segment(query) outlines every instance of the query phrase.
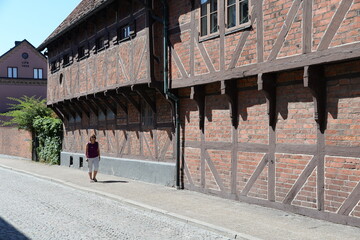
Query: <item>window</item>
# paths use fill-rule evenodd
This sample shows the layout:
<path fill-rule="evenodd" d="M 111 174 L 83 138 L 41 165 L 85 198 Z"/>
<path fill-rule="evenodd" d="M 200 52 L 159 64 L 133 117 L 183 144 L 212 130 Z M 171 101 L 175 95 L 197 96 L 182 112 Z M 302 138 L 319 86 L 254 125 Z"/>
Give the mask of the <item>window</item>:
<path fill-rule="evenodd" d="M 80 60 L 84 58 L 85 56 L 85 48 L 86 47 L 82 46 L 78 48 L 78 60 Z"/>
<path fill-rule="evenodd" d="M 109 48 L 109 42 L 107 37 L 106 36 L 102 36 L 96 39 L 96 52 L 102 51 L 103 50 L 107 48 L 108 46 Z"/>
<path fill-rule="evenodd" d="M 34 79 L 42 79 L 43 77 L 43 69 L 40 69 L 34 68 Z"/>
<path fill-rule="evenodd" d="M 216 0 L 201 0 L 201 4 L 200 25 L 200 36 L 204 36 L 215 33 L 218 31 L 218 1 Z"/>
<path fill-rule="evenodd" d="M 16 78 L 18 77 L 17 72 L 17 68 L 15 67 L 8 67 L 8 78 Z"/>
<path fill-rule="evenodd" d="M 226 28 L 231 28 L 242 25 L 243 24 L 248 22 L 249 20 L 249 7 L 248 0 L 226 0 Z"/>
<path fill-rule="evenodd" d="M 65 54 L 64 56 L 63 54 L 63 67 L 64 67 L 70 64 L 70 58 L 69 54 Z"/>
<path fill-rule="evenodd" d="M 50 69 L 52 73 L 53 73 L 59 70 L 59 66 L 56 60 L 55 60 L 51 62 L 50 65 Z"/>
<path fill-rule="evenodd" d="M 117 32 L 117 38 L 118 42 L 120 42 L 129 39 L 135 35 L 135 24 L 133 23 L 134 24 L 130 24 L 120 27 Z"/>

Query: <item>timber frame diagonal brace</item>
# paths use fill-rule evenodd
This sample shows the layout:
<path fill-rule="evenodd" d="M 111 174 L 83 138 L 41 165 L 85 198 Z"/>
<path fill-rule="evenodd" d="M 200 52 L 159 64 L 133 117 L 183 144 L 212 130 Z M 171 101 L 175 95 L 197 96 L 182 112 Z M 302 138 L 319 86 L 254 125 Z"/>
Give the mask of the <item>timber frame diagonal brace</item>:
<path fill-rule="evenodd" d="M 315 109 L 314 116 L 315 120 L 318 124 L 319 130 L 323 133 L 326 128 L 326 83 L 323 66 L 317 66 L 314 65 L 310 66 L 304 66 L 304 87 L 309 88 L 313 97 L 314 105 L 314 111 Z"/>
<path fill-rule="evenodd" d="M 199 125 L 200 129 L 204 132 L 205 113 L 205 90 L 203 85 L 199 85 L 197 86 L 191 87 L 191 90 L 190 99 L 196 101 L 198 107 L 199 113 Z"/>
<path fill-rule="evenodd" d="M 258 74 L 258 90 L 263 92 L 265 95 L 267 103 L 268 108 L 269 124 L 273 129 L 275 129 L 276 123 L 276 73 L 262 73 Z"/>
<path fill-rule="evenodd" d="M 238 126 L 238 100 L 237 81 L 235 80 L 230 80 L 226 81 L 221 81 L 221 94 L 224 94 L 227 98 L 229 102 L 230 108 L 231 113 L 230 114 L 232 122 L 232 124 L 236 129 Z"/>

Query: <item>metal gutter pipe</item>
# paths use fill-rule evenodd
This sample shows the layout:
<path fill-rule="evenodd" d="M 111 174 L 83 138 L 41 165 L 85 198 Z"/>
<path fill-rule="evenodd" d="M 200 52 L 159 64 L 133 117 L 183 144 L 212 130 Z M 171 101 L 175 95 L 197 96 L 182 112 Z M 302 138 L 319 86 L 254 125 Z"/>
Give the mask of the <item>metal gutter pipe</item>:
<path fill-rule="evenodd" d="M 167 98 L 171 100 L 174 106 L 175 120 L 175 127 L 176 149 L 176 188 L 181 190 L 182 186 L 180 184 L 181 173 L 180 170 L 180 128 L 179 97 L 169 91 L 168 65 L 168 11 L 168 7 L 167 0 L 162 0 L 163 8 L 163 70 L 164 92 Z"/>

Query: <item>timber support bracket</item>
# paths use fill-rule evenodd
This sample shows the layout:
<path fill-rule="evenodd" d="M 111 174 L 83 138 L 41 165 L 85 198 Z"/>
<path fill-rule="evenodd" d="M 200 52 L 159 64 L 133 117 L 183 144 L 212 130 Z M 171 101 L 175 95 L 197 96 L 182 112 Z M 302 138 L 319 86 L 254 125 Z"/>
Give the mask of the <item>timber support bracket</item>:
<path fill-rule="evenodd" d="M 197 85 L 199 86 L 195 86 L 191 87 L 191 90 L 190 99 L 196 101 L 198 107 L 199 113 L 199 126 L 202 131 L 204 131 L 205 113 L 205 90 L 203 85 Z"/>
<path fill-rule="evenodd" d="M 275 129 L 276 123 L 276 73 L 262 73 L 258 74 L 258 90 L 263 92 L 265 95 L 267 103 L 268 108 L 269 124 L 273 129 Z"/>
<path fill-rule="evenodd" d="M 238 100 L 237 81 L 235 80 L 229 80 L 227 81 L 221 81 L 221 94 L 225 95 L 227 98 L 229 102 L 231 121 L 232 119 L 232 124 L 236 129 L 238 125 Z"/>
<path fill-rule="evenodd" d="M 318 123 L 318 127 L 323 134 L 326 128 L 326 82 L 324 74 L 324 70 L 323 66 L 317 65 L 312 65 L 310 66 L 304 66 L 304 74 L 303 78 L 304 82 L 304 87 L 309 88 L 313 97 L 314 105 L 314 120 Z"/>

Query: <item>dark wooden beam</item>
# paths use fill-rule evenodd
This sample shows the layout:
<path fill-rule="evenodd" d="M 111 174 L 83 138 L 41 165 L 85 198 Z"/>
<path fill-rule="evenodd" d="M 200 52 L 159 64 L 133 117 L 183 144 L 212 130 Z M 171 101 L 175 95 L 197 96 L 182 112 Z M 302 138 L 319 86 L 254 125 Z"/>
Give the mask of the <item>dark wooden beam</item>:
<path fill-rule="evenodd" d="M 66 120 L 69 121 L 69 117 L 70 119 L 69 114 L 70 116 L 69 112 L 67 112 L 63 105 L 63 102 L 58 102 L 57 104 L 56 102 L 56 107 L 63 115 Z"/>
<path fill-rule="evenodd" d="M 273 129 L 275 129 L 276 121 L 276 74 L 274 73 L 261 73 L 259 74 L 258 75 L 258 90 L 263 92 L 265 95 L 267 103 L 268 108 L 269 124 Z"/>
<path fill-rule="evenodd" d="M 87 117 L 90 118 L 90 111 L 87 111 L 89 110 L 85 107 L 79 104 L 82 103 L 84 103 L 78 99 L 76 100 L 78 101 L 73 101 L 73 102 L 78 109 L 81 109 L 82 113 L 83 111 Z"/>
<path fill-rule="evenodd" d="M 65 114 L 61 112 L 61 110 L 55 105 L 57 104 L 52 104 L 47 106 L 50 107 L 61 120 L 64 121 L 65 115 Z"/>
<path fill-rule="evenodd" d="M 236 129 L 238 125 L 238 100 L 237 81 L 235 80 L 229 80 L 227 81 L 221 81 L 221 94 L 224 94 L 227 98 L 229 102 L 230 108 L 230 115 L 232 120 L 232 124 Z"/>
<path fill-rule="evenodd" d="M 315 120 L 318 124 L 319 129 L 323 133 L 326 128 L 326 83 L 323 66 L 318 65 L 314 66 L 304 66 L 304 87 L 309 88 L 312 94 L 314 102 L 314 110 L 315 108 L 314 116 Z"/>
<path fill-rule="evenodd" d="M 104 92 L 104 96 L 102 97 L 100 97 L 100 101 L 115 114 L 116 117 L 117 113 L 116 102 L 115 105 L 111 102 L 109 96 L 105 93 L 107 92 Z"/>
<path fill-rule="evenodd" d="M 126 92 L 124 91 L 118 91 L 118 90 L 117 88 L 117 93 L 118 93 L 125 97 L 136 109 L 140 114 L 141 110 L 140 105 L 133 97 L 134 96 L 132 96 Z"/>
<path fill-rule="evenodd" d="M 121 101 L 120 96 L 114 95 L 109 95 L 110 100 L 111 99 L 119 105 L 126 114 L 128 114 L 128 110 L 127 106 L 123 103 Z"/>
<path fill-rule="evenodd" d="M 88 106 L 89 109 L 97 116 L 98 116 L 98 110 L 90 101 L 88 97 L 85 98 L 87 99 L 83 99 L 79 98 L 79 100 L 87 106 Z"/>
<path fill-rule="evenodd" d="M 197 104 L 199 112 L 199 126 L 202 131 L 204 131 L 205 112 L 205 90 L 203 85 L 201 85 L 197 86 L 191 87 L 191 90 L 190 99 L 195 100 Z"/>
<path fill-rule="evenodd" d="M 83 110 L 82 111 L 80 107 L 79 109 L 75 102 L 78 100 L 75 100 L 71 99 L 69 104 L 74 111 L 81 117 L 79 118 L 82 118 L 82 114 Z"/>
<path fill-rule="evenodd" d="M 101 102 L 101 98 L 98 95 L 94 94 L 94 98 L 89 98 L 91 102 L 101 110 L 104 114 L 105 116 L 107 113 L 107 109 L 99 102 Z"/>
<path fill-rule="evenodd" d="M 143 98 L 143 99 L 151 108 L 154 114 L 155 112 L 156 114 L 156 101 L 151 99 L 147 93 L 146 92 L 146 91 L 139 90 L 135 91 L 137 92 L 139 96 Z"/>
<path fill-rule="evenodd" d="M 76 117 L 76 113 L 71 107 L 70 101 L 69 100 L 65 100 L 63 105 L 64 109 L 72 115 L 75 120 Z"/>

